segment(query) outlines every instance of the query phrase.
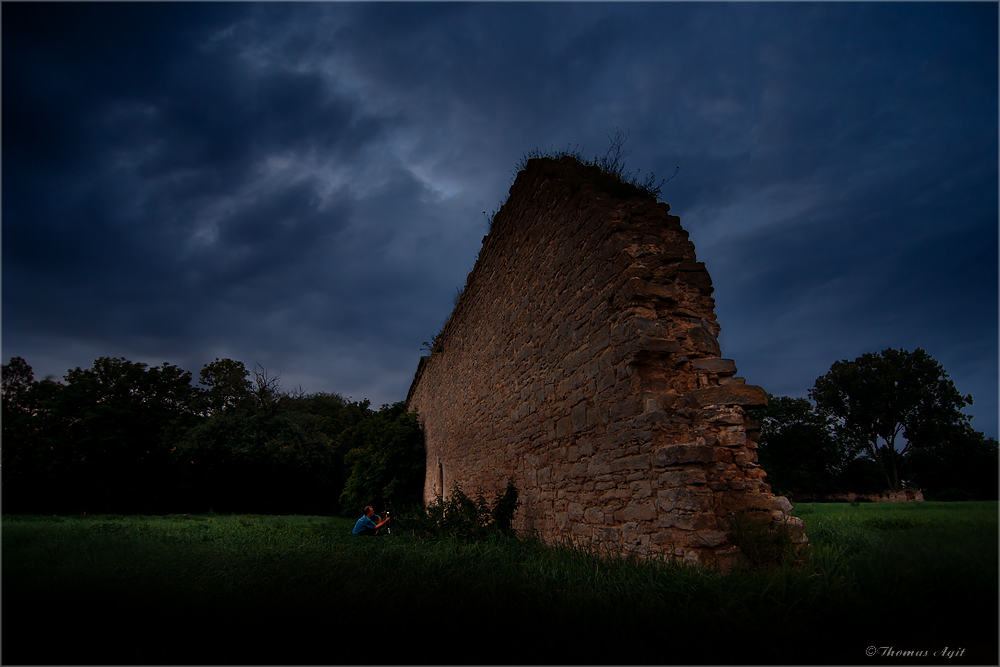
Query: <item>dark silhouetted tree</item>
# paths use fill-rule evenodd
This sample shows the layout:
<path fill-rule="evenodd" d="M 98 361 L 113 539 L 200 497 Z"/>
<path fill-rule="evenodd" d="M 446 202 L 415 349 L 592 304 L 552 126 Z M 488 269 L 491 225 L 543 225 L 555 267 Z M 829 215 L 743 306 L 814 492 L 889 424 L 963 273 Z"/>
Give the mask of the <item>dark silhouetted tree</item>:
<path fill-rule="evenodd" d="M 888 488 L 899 489 L 901 461 L 917 447 L 927 447 L 931 442 L 932 434 L 941 434 L 968 422 L 969 417 L 961 412 L 962 408 L 972 404 L 972 397 L 960 394 L 941 365 L 920 348 L 912 352 L 890 348 L 878 353 L 868 353 L 852 361 L 843 360 L 834 363 L 828 373 L 818 379 L 809 394 L 819 408 L 836 417 L 840 436 L 862 449 L 868 458 L 883 467 Z"/>
<path fill-rule="evenodd" d="M 125 512 L 148 511 L 164 507 L 169 503 L 170 450 L 177 437 L 195 421 L 200 405 L 199 391 L 191 385 L 191 373 L 167 363 L 153 367 L 119 358 L 102 357 L 94 361 L 91 369 L 71 369 L 65 377 L 66 386 L 59 394 L 54 408 L 63 425 L 67 444 L 73 450 L 66 453 L 78 478 L 79 501 L 90 506 L 92 510 Z"/>
<path fill-rule="evenodd" d="M 34 382 L 34 373 L 30 365 L 21 357 L 11 357 L 9 364 L 2 364 L 2 388 L 0 394 L 5 412 L 25 409 L 24 405 L 26 396 Z"/>
<path fill-rule="evenodd" d="M 211 414 L 244 406 L 252 398 L 252 385 L 248 378 L 249 372 L 242 362 L 226 359 L 216 359 L 212 362 L 205 365 L 199 373 L 199 384 L 206 388 L 204 395 L 207 406 L 207 412 Z"/>
<path fill-rule="evenodd" d="M 35 381 L 32 369 L 23 358 L 16 357 L 3 366 L 2 419 L 3 434 L 1 463 L 4 507 L 6 512 L 29 512 L 52 509 L 54 496 L 58 491 L 57 481 L 61 473 L 55 464 L 54 448 L 62 443 L 60 424 L 50 416 L 55 395 L 62 388 L 61 384 L 49 380 Z"/>
<path fill-rule="evenodd" d="M 778 495 L 825 494 L 834 490 L 840 469 L 849 456 L 840 445 L 835 437 L 833 420 L 829 415 L 816 411 L 808 399 L 768 396 L 769 406 L 752 412 L 752 418 L 760 423 L 759 462 L 768 475 L 767 480 Z"/>
<path fill-rule="evenodd" d="M 200 404 L 199 391 L 190 385 L 191 374 L 167 363 L 153 368 L 126 360 L 106 357 L 95 360 L 92 368 L 70 370 L 63 385 L 47 380 L 26 384 L 25 364 L 18 363 L 17 382 L 11 376 L 10 397 L 19 396 L 16 418 L 4 405 L 4 498 L 6 507 L 22 506 L 25 511 L 65 512 L 78 510 L 126 512 L 147 511 L 166 507 L 173 472 L 169 452 L 173 441 L 195 421 Z"/>
<path fill-rule="evenodd" d="M 968 499 L 985 500 L 998 500 L 998 480 L 1000 476 L 998 465 L 998 444 L 996 439 L 987 437 L 967 424 L 961 423 L 941 432 L 921 434 L 916 438 L 920 446 L 915 447 L 904 462 L 902 472 L 911 483 L 923 490 L 926 499 L 932 499 L 943 496 L 954 499 L 967 495 Z"/>
<path fill-rule="evenodd" d="M 219 391 L 213 399 L 210 415 L 179 440 L 173 454 L 182 473 L 184 506 L 188 512 L 209 510 L 235 512 L 327 514 L 337 512 L 340 495 L 347 478 L 344 460 L 347 448 L 341 445 L 342 434 L 371 416 L 368 402 L 349 402 L 335 394 L 284 393 L 277 377 L 259 366 L 247 373 L 241 363 L 218 359 L 202 372 L 203 384 Z"/>
<path fill-rule="evenodd" d="M 335 458 L 331 438 L 315 428 L 318 417 L 291 412 L 281 414 L 262 411 L 234 411 L 217 414 L 189 430 L 174 451 L 175 459 L 185 471 L 184 502 L 188 511 L 203 511 L 273 513 L 331 513 L 336 509 L 338 488 L 335 483 Z"/>

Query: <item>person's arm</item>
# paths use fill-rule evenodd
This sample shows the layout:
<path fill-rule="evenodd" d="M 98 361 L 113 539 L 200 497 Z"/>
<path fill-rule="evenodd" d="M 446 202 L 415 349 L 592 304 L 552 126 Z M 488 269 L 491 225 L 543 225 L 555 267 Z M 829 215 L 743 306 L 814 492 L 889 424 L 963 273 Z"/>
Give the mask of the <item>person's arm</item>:
<path fill-rule="evenodd" d="M 387 517 L 383 520 L 376 524 L 376 530 L 380 529 L 382 526 L 389 522 L 390 518 L 389 516 L 385 516 Z"/>

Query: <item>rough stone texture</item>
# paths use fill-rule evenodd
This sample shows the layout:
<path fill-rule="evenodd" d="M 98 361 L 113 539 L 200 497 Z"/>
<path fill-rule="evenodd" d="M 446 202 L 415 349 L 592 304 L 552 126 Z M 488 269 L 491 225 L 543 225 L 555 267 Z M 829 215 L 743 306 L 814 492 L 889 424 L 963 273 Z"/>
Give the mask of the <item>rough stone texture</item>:
<path fill-rule="evenodd" d="M 756 458 L 756 425 L 748 421 L 747 410 L 767 403 L 764 390 L 735 377 L 736 363 L 721 357 L 711 278 L 669 205 L 643 197 L 619 198 L 598 188 L 593 170 L 571 158 L 530 160 L 511 188 L 509 199 L 497 214 L 463 292 L 431 355 L 421 359 L 407 401 L 424 428 L 427 451 L 426 502 L 459 486 L 470 496 L 481 491 L 489 498 L 513 480 L 523 500 L 514 524 L 519 531 L 536 531 L 545 539 L 595 545 L 623 553 L 668 551 L 688 562 L 726 562 L 735 555 L 725 520 L 736 511 L 759 511 L 806 541 L 802 526 L 772 494 Z"/>

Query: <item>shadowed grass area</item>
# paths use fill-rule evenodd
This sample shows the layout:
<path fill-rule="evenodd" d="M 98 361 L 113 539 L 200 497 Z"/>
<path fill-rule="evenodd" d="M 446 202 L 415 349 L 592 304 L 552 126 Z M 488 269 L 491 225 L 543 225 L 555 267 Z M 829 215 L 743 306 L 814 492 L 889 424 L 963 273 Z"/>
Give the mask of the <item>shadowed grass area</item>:
<path fill-rule="evenodd" d="M 351 538 L 353 520 L 321 517 L 227 516 L 105 517 L 5 517 L 3 521 L 4 663 L 63 664 L 850 664 L 881 662 L 864 654 L 868 646 L 934 650 L 966 646 L 965 655 L 948 662 L 995 664 L 997 636 L 997 502 L 798 506 L 813 546 L 802 564 L 726 574 L 662 561 L 609 559 L 590 552 L 494 535 L 480 541 L 418 539 L 397 524 L 389 538 Z"/>

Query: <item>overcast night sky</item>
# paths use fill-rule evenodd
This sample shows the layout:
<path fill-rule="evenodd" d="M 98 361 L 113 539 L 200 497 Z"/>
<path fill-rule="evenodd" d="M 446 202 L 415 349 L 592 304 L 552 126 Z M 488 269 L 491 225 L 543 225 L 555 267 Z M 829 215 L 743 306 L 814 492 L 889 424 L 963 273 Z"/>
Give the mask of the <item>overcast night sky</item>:
<path fill-rule="evenodd" d="M 603 155 L 616 128 L 629 131 L 627 168 L 670 177 L 660 196 L 680 218 L 713 278 L 723 357 L 735 359 L 742 377 L 776 395 L 804 396 L 833 362 L 889 348 L 924 349 L 943 365 L 961 392 L 974 394 L 974 427 L 998 436 L 998 3 L 539 3 L 71 4 L 3 2 L 2 21 L 2 359 L 23 356 L 41 379 L 110 355 L 157 365 L 166 361 L 197 374 L 206 362 L 227 357 L 280 374 L 284 389 L 331 392 L 378 406 L 404 399 L 426 342 L 439 330 L 478 255 L 488 214 L 506 197 L 516 163 L 531 149 L 579 149 L 588 157 Z"/>

